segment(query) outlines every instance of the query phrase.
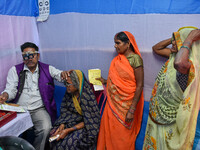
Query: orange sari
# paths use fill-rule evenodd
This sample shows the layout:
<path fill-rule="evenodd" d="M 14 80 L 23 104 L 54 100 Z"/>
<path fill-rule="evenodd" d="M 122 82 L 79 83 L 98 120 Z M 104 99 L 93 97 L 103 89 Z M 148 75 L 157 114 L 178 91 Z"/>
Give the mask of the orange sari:
<path fill-rule="evenodd" d="M 136 88 L 136 82 L 134 73 L 134 69 L 131 67 L 129 62 L 124 55 L 119 54 L 119 55 L 115 57 L 111 63 L 107 83 L 107 101 L 101 121 L 100 129 L 97 146 L 97 150 L 130 150 L 128 149 L 135 150 L 135 141 L 140 129 L 142 119 L 144 99 L 143 98 L 143 91 L 135 112 L 133 122 L 129 123 L 125 122 L 126 115 L 132 103 Z M 134 48 L 136 54 L 140 55 L 137 45 L 134 38 L 132 34 L 126 31 L 124 33 L 127 35 L 130 41 Z"/>

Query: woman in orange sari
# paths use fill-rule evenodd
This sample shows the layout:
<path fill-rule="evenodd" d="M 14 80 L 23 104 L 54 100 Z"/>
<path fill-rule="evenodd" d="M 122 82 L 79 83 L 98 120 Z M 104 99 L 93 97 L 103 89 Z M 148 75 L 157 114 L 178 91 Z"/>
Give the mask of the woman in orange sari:
<path fill-rule="evenodd" d="M 117 51 L 118 55 L 112 60 L 107 81 L 107 100 L 106 104 L 101 121 L 100 128 L 99 136 L 98 137 L 97 150 L 135 150 L 135 141 L 140 129 L 142 118 L 144 100 L 143 97 L 143 84 L 144 80 L 143 63 L 141 56 L 134 37 L 132 34 L 126 31 L 124 31 L 116 34 L 114 38 L 116 51 Z"/>

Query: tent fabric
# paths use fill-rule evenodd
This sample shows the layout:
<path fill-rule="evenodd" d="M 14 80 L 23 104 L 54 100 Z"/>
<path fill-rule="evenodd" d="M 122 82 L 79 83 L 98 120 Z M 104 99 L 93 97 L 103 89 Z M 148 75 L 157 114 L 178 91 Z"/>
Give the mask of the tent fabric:
<path fill-rule="evenodd" d="M 148 14 L 152 13 L 165 14 L 199 14 L 200 12 L 200 1 L 194 0 L 108 0 L 77 0 L 55 0 L 50 2 L 51 8 L 50 6 L 50 10 L 51 14 L 56 14 L 68 12 L 86 13 L 95 14 Z"/>
<path fill-rule="evenodd" d="M 39 12 L 38 9 L 37 0 L 1 0 L 0 3 L 0 14 L 2 15 L 6 15 L 23 16 L 38 16 Z"/>
<path fill-rule="evenodd" d="M 9 69 L 14 65 L 18 63 L 22 62 L 22 60 L 20 46 L 22 44 L 25 42 L 30 41 L 35 43 L 39 46 L 39 41 L 37 25 L 34 17 L 14 16 L 0 15 L 0 32 L 1 30 L 0 39 L 0 66 L 1 64 L 0 71 L 0 93 L 5 87 L 7 74 Z"/>
<path fill-rule="evenodd" d="M 93 14 L 71 13 L 62 13 L 64 14 L 51 15 L 46 22 L 38 23 L 38 27 L 40 40 L 40 44 L 43 54 L 41 58 L 44 62 L 51 64 L 63 70 L 76 69 L 81 69 L 87 77 L 88 71 L 86 70 L 91 69 L 98 68 L 102 70 L 102 77 L 107 78 L 110 62 L 117 54 L 114 47 L 114 36 L 117 32 L 124 31 L 129 31 L 134 35 L 142 56 L 144 63 L 144 84 L 144 96 L 146 101 L 149 101 L 156 76 L 166 59 L 160 57 L 152 53 L 152 46 L 160 41 L 171 37 L 173 31 L 177 31 L 180 27 L 192 25 L 199 27 L 200 23 L 197 18 L 199 18 L 200 14 L 196 14 L 190 15 L 186 14 L 182 15 L 178 14 L 174 15 L 168 14 L 119 14 L 121 15 L 115 14 Z"/>
<path fill-rule="evenodd" d="M 69 12 L 83 13 L 96 14 L 149 14 L 153 13 L 162 14 L 200 14 L 200 1 L 196 0 L 140 0 L 103 0 L 50 0 L 50 14 L 57 14 Z M 38 0 L 0 0 L 0 14 L 4 15 L 27 16 L 38 16 L 39 14 Z"/>

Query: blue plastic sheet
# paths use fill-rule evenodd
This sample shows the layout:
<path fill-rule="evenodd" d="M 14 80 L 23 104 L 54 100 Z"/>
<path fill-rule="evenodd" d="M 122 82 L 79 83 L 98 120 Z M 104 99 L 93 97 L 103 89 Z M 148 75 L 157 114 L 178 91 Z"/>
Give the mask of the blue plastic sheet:
<path fill-rule="evenodd" d="M 92 0 L 51 0 L 50 3 L 50 14 L 57 14 L 69 12 L 87 13 L 96 14 L 149 14 L 153 13 L 162 14 L 199 14 L 200 12 L 200 1 L 198 0 L 175 0 L 177 1 L 171 0 L 150 0 L 152 1 L 146 0 Z M 27 16 L 38 16 L 38 0 L 1 0 L 0 3 L 0 14 L 4 15 Z"/>

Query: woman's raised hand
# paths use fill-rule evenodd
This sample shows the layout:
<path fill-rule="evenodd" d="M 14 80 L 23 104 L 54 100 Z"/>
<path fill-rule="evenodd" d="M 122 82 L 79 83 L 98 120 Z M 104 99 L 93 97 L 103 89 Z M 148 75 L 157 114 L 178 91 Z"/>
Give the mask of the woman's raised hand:
<path fill-rule="evenodd" d="M 200 29 L 196 29 L 196 30 L 191 31 L 187 38 L 187 39 L 191 39 L 193 43 L 194 42 L 198 40 L 200 40 Z"/>

